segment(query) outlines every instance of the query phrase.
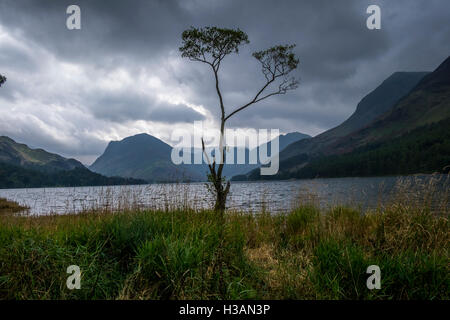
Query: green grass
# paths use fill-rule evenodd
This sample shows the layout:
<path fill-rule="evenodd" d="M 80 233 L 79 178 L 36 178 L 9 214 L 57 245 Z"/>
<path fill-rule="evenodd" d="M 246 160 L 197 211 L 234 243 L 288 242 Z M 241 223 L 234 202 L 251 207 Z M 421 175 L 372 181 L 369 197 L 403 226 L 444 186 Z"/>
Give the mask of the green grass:
<path fill-rule="evenodd" d="M 312 205 L 304 205 L 286 214 L 273 215 L 262 213 L 253 215 L 237 212 L 228 212 L 221 224 L 213 212 L 206 210 L 165 210 L 157 211 L 135 210 L 116 212 L 88 212 L 76 215 L 29 217 L 0 214 L 0 299 L 449 299 L 450 286 L 448 246 L 450 242 L 448 212 L 432 213 L 427 205 L 419 206 L 398 201 L 387 207 L 371 212 L 342 207 L 320 210 Z M 81 290 L 69 290 L 66 286 L 68 265 L 78 265 L 82 271 Z M 381 268 L 381 290 L 370 290 L 366 287 L 367 267 L 374 264 Z"/>

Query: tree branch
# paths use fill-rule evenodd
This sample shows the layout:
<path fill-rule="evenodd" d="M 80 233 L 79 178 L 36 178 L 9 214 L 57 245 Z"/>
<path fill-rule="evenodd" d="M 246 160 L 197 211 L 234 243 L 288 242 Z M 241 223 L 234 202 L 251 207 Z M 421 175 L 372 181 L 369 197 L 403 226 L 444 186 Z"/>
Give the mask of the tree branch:
<path fill-rule="evenodd" d="M 251 101 L 236 109 L 227 116 L 225 117 L 225 121 L 227 120 L 235 114 L 245 109 L 251 105 L 275 95 L 284 94 L 289 90 L 295 89 L 298 85 L 298 81 L 293 78 L 288 79 L 288 74 L 298 66 L 298 59 L 296 59 L 294 54 L 292 53 L 293 45 L 289 46 L 276 46 L 263 51 L 253 53 L 253 55 L 261 64 L 262 68 L 262 72 L 266 80 L 265 84 L 257 93 Z M 278 90 L 261 97 L 261 94 L 276 80 L 281 77 L 284 77 L 279 86 Z"/>

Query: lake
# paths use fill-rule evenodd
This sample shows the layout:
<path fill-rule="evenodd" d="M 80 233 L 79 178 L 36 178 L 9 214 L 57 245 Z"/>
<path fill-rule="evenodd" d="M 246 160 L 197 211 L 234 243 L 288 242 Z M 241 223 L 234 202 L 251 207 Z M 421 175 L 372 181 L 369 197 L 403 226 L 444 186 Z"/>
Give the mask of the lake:
<path fill-rule="evenodd" d="M 282 181 L 252 182 L 232 182 L 227 208 L 232 209 L 254 212 L 265 210 L 272 212 L 286 211 L 302 203 L 313 203 L 322 207 L 338 205 L 348 205 L 365 209 L 383 206 L 399 196 L 408 201 L 422 201 L 425 196 L 436 197 L 437 193 L 442 201 L 442 193 L 448 196 L 449 177 L 445 175 L 422 175 L 418 176 L 398 177 L 342 178 Z M 176 184 L 158 184 L 123 186 L 83 187 L 51 188 L 0 189 L 0 197 L 15 201 L 22 205 L 30 207 L 29 213 L 34 215 L 74 213 L 91 209 L 101 209 L 116 210 L 133 207 L 159 209 L 166 209 L 183 206 L 187 206 L 196 209 L 212 207 L 213 198 L 212 194 L 208 192 L 205 183 L 180 183 Z"/>

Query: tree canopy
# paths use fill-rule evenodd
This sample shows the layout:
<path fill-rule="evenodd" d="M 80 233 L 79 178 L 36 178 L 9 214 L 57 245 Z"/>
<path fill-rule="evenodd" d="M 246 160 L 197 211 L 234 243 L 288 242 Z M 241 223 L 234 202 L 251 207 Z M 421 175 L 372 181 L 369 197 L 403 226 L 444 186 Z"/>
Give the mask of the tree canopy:
<path fill-rule="evenodd" d="M 257 59 L 261 65 L 261 70 L 266 80 L 265 84 L 249 102 L 237 108 L 228 115 L 225 115 L 224 104 L 221 92 L 219 86 L 218 73 L 222 60 L 228 55 L 232 53 L 239 53 L 239 46 L 249 43 L 248 37 L 246 33 L 239 29 L 230 29 L 214 27 L 206 27 L 198 28 L 192 27 L 182 33 L 182 45 L 179 49 L 183 57 L 210 65 L 213 69 L 216 81 L 216 90 L 219 97 L 222 114 L 222 120 L 225 121 L 235 114 L 251 105 L 274 95 L 283 94 L 298 87 L 298 81 L 293 77 L 289 77 L 290 72 L 297 68 L 299 61 L 296 57 L 293 51 L 296 45 L 277 45 L 265 50 L 254 52 L 253 57 Z M 265 91 L 277 81 L 278 87 L 270 92 Z"/>
<path fill-rule="evenodd" d="M 195 28 L 191 27 L 190 29 L 183 31 L 182 36 L 183 46 L 179 48 L 183 57 L 189 58 L 191 60 L 206 63 L 210 65 L 217 70 L 220 66 L 220 63 L 226 55 L 233 53 L 238 53 L 240 45 L 249 43 L 248 37 L 244 32 L 239 29 L 234 30 L 214 27 Z"/>

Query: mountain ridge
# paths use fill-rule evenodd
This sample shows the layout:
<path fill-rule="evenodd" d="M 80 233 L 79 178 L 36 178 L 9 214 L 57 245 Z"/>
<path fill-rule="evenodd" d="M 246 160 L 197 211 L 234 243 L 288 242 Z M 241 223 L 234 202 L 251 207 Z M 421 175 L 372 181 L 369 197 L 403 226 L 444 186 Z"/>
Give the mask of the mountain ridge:
<path fill-rule="evenodd" d="M 280 155 L 280 159 L 286 159 L 301 153 L 311 154 L 319 154 L 324 151 L 325 147 L 332 144 L 340 138 L 345 136 L 350 133 L 363 128 L 392 107 L 396 103 L 405 95 L 409 93 L 429 72 L 396 72 L 380 83 L 381 84 L 361 99 L 352 115 L 341 124 L 322 133 L 314 137 L 308 141 L 299 141 L 288 146 Z M 356 119 L 360 119 L 359 125 L 355 124 Z M 368 113 L 367 109 L 371 109 Z"/>
<path fill-rule="evenodd" d="M 94 162 L 89 168 L 93 171 L 108 176 L 118 176 L 146 180 L 150 182 L 167 182 L 183 180 L 199 180 L 198 173 L 191 170 L 182 165 L 177 166 L 171 162 L 171 146 L 159 139 L 146 133 L 141 133 L 127 137 L 121 140 L 109 142 L 105 150 Z"/>
<path fill-rule="evenodd" d="M 17 188 L 50 187 L 87 186 L 110 185 L 137 184 L 146 183 L 142 180 L 132 179 L 126 179 L 118 177 L 106 177 L 92 172 L 88 169 L 80 162 L 74 159 L 68 159 L 40 148 L 29 148 L 26 144 L 18 143 L 9 137 L 5 136 L 0 136 L 0 188 Z"/>
<path fill-rule="evenodd" d="M 434 71 L 423 78 L 407 95 L 403 97 L 389 110 L 364 128 L 349 135 L 346 139 L 342 139 L 333 146 L 338 153 L 344 153 L 369 143 L 392 139 L 424 125 L 431 124 L 450 117 L 450 56 L 444 61 Z"/>
<path fill-rule="evenodd" d="M 193 181 L 206 181 L 208 170 L 207 164 L 194 164 L 193 159 L 190 164 L 184 164 L 176 165 L 172 163 L 171 158 L 172 147 L 159 139 L 146 133 L 139 134 L 127 137 L 119 141 L 110 141 L 104 152 L 95 161 L 89 168 L 94 171 L 109 176 L 113 175 L 116 176 L 136 178 L 154 182 Z M 224 176 L 230 177 L 237 174 L 247 172 L 259 166 L 258 164 L 248 164 L 249 151 L 246 147 L 244 150 L 246 159 L 246 164 L 225 164 L 223 171 Z M 280 149 L 285 146 L 298 139 L 307 138 L 311 136 L 296 132 L 280 135 L 279 140 Z M 196 149 L 192 148 L 190 152 L 192 160 L 194 153 L 202 153 L 202 149 Z M 239 148 L 235 148 L 235 159 Z M 271 142 L 268 142 L 269 148 Z"/>
<path fill-rule="evenodd" d="M 298 141 L 288 146 L 280 155 L 280 169 L 278 178 L 301 177 L 294 173 L 298 171 L 306 172 L 306 168 L 312 162 L 317 164 L 321 158 L 336 161 L 330 156 L 350 154 L 354 151 L 362 156 L 349 156 L 345 158 L 362 161 L 364 152 L 368 154 L 376 154 L 372 150 L 381 150 L 385 153 L 388 147 L 383 147 L 383 143 L 389 144 L 393 139 L 398 146 L 411 145 L 405 141 L 413 141 L 420 137 L 421 141 L 428 141 L 433 144 L 440 143 L 435 139 L 426 140 L 426 127 L 440 122 L 440 126 L 450 117 L 450 57 L 448 57 L 432 72 L 420 77 L 424 73 L 395 73 L 374 90 L 361 100 L 354 114 L 339 126 L 345 125 L 358 111 L 363 102 L 368 101 L 368 97 L 384 91 L 391 94 L 385 101 L 396 102 L 381 114 L 374 117 L 360 128 L 348 134 L 336 137 L 332 133 L 337 131 L 336 127 L 306 141 Z M 403 77 L 410 74 L 415 78 L 420 78 L 417 83 L 413 81 L 403 82 L 405 84 L 403 92 L 383 87 L 396 77 Z M 256 169 L 246 175 L 233 178 L 234 180 L 259 179 L 271 179 L 275 177 L 256 177 Z M 445 161 L 445 150 L 437 146 L 432 150 L 440 150 Z M 413 131 L 418 137 L 408 135 Z M 441 127 L 433 127 L 436 132 Z M 316 168 L 314 172 L 322 172 Z M 443 168 L 434 168 L 439 171 Z M 354 162 L 355 166 L 361 165 Z M 406 90 L 407 94 L 402 95 Z M 340 168 L 334 167 L 337 171 Z M 323 166 L 327 162 L 322 162 Z"/>
<path fill-rule="evenodd" d="M 77 168 L 86 168 L 83 164 L 77 160 L 72 158 L 65 158 L 57 154 L 48 152 L 41 148 L 30 148 L 25 144 L 19 143 L 7 136 L 0 136 L 0 162 L 2 162 L 41 171 L 52 172 L 63 170 L 71 170 Z"/>

